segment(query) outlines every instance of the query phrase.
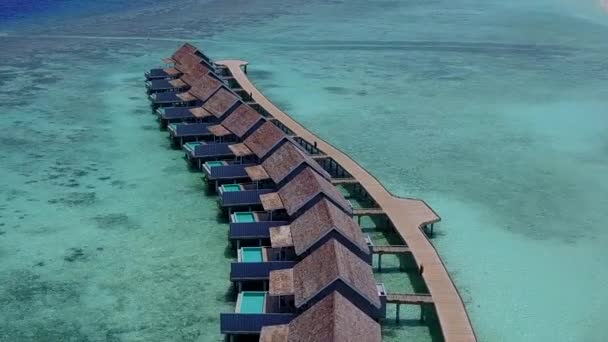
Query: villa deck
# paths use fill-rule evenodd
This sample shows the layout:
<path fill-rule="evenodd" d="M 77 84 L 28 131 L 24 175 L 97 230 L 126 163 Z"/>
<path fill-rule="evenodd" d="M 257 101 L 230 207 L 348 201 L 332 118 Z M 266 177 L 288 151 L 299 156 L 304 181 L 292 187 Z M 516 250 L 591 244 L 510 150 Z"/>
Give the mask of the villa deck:
<path fill-rule="evenodd" d="M 408 245 L 418 266 L 424 265 L 423 277 L 431 295 L 436 309 L 444 339 L 449 342 L 456 341 L 477 341 L 476 337 L 461 297 L 436 250 L 422 230 L 423 226 L 439 221 L 439 217 L 424 201 L 413 199 L 407 199 L 396 197 L 386 190 L 379 181 L 343 152 L 324 141 L 309 131 L 269 101 L 251 82 L 241 68 L 246 62 L 235 60 L 217 61 L 217 64 L 226 66 L 243 89 L 266 111 L 298 136 L 312 143 L 344 168 L 367 192 L 379 206 L 382 213 L 386 214 L 402 238 Z M 366 212 L 360 211 L 359 214 L 366 215 L 378 214 L 378 212 Z"/>

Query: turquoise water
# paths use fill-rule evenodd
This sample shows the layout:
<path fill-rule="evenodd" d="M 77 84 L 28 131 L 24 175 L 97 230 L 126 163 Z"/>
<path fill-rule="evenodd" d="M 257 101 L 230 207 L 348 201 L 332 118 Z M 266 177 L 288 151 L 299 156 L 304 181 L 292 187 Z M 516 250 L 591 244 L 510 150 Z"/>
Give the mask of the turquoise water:
<path fill-rule="evenodd" d="M 241 247 L 242 258 L 242 262 L 262 262 L 263 260 L 263 251 L 261 247 L 243 247 L 242 249 Z"/>
<path fill-rule="evenodd" d="M 129 1 L 129 7 L 99 1 L 80 6 L 77 15 L 61 6 L 57 10 L 29 12 L 29 21 L 0 16 L 0 107 L 2 132 L 0 148 L 0 280 L 0 330 L 8 341 L 88 340 L 141 341 L 221 341 L 217 312 L 234 310 L 234 296 L 229 294 L 228 269 L 234 254 L 226 252 L 226 225 L 217 219 L 215 197 L 205 197 L 200 175 L 190 173 L 179 152 L 170 150 L 165 134 L 159 132 L 145 95 L 143 72 L 174 50 L 182 39 L 190 39 L 213 57 L 249 59 L 249 75 L 267 96 L 311 129 L 352 155 L 398 195 L 424 198 L 443 216 L 434 241 L 462 294 L 481 341 L 604 341 L 608 325 L 603 310 L 608 304 L 608 232 L 604 224 L 608 218 L 608 150 L 606 129 L 608 114 L 608 17 L 597 0 L 433 1 L 328 1 L 282 2 L 277 1 L 215 2 L 211 5 L 188 0 L 178 4 L 146 1 Z M 407 309 L 400 324 L 384 324 L 384 340 L 432 341 L 428 328 L 417 323 L 417 310 Z M 390 292 L 416 290 L 416 282 L 399 272 L 376 274 Z M 391 234 L 370 230 L 374 242 L 394 240 Z M 398 262 L 387 257 L 382 266 L 396 268 Z"/>
<path fill-rule="evenodd" d="M 236 219 L 236 222 L 243 223 L 250 223 L 255 222 L 255 217 L 253 213 L 243 212 L 238 212 L 234 214 Z"/>
<path fill-rule="evenodd" d="M 245 291 L 241 292 L 241 293 L 241 297 L 240 310 L 237 312 L 244 313 L 264 313 L 265 300 L 266 292 Z"/>
<path fill-rule="evenodd" d="M 212 161 L 204 163 L 210 167 L 213 167 L 222 166 L 226 164 L 222 161 Z"/>
<path fill-rule="evenodd" d="M 233 192 L 240 191 L 242 190 L 240 185 L 236 184 L 228 184 L 226 185 L 222 185 L 221 187 L 224 192 Z"/>

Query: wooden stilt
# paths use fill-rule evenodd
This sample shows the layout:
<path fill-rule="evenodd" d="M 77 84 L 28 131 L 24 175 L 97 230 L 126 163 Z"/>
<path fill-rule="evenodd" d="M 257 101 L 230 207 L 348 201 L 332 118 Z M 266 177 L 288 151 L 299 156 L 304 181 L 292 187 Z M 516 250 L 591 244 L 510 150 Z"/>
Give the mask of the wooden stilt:
<path fill-rule="evenodd" d="M 396 307 L 396 323 L 399 323 L 400 319 L 400 304 L 397 304 Z"/>

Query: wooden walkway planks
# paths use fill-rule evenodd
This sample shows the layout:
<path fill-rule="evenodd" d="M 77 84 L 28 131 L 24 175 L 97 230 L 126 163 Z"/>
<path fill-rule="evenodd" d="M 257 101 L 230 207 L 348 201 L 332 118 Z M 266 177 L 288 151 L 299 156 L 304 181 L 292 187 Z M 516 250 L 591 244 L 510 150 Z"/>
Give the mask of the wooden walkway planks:
<path fill-rule="evenodd" d="M 404 254 L 411 253 L 411 251 L 408 246 L 392 245 L 374 245 L 370 247 L 373 254 Z"/>
<path fill-rule="evenodd" d="M 458 341 L 477 341 L 476 337 L 469 318 L 459 293 L 456 288 L 436 250 L 421 229 L 424 225 L 439 221 L 439 217 L 423 200 L 399 198 L 389 193 L 379 181 L 346 154 L 313 134 L 267 99 L 251 82 L 241 68 L 248 62 L 237 60 L 224 60 L 215 63 L 228 67 L 235 79 L 244 90 L 252 95 L 253 99 L 274 117 L 296 134 L 312 144 L 316 143 L 318 148 L 333 159 L 358 181 L 385 212 L 403 239 L 408 245 L 418 266 L 424 265 L 423 277 L 434 302 L 444 338 L 447 342 Z"/>
<path fill-rule="evenodd" d="M 425 294 L 408 294 L 388 293 L 386 297 L 387 303 L 396 304 L 429 304 L 433 303 L 433 299 L 431 295 Z"/>
<path fill-rule="evenodd" d="M 354 209 L 353 210 L 353 215 L 356 216 L 368 216 L 381 215 L 385 215 L 385 211 L 381 208 L 356 208 Z"/>

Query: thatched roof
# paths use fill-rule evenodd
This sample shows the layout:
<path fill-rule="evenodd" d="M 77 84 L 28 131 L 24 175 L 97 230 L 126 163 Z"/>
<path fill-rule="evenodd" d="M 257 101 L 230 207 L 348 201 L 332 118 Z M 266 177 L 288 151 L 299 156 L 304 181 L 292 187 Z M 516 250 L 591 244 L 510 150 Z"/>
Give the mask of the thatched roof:
<path fill-rule="evenodd" d="M 199 64 L 200 68 L 199 67 L 195 67 L 191 68 L 188 72 L 181 76 L 180 79 L 189 85 L 194 85 L 198 82 L 206 75 L 209 73 L 209 70 L 205 67 Z"/>
<path fill-rule="evenodd" d="M 209 112 L 213 115 L 219 118 L 225 114 L 239 99 L 235 94 L 228 90 L 224 87 L 221 87 L 203 104 L 203 108 Z"/>
<path fill-rule="evenodd" d="M 255 166 L 250 166 L 245 168 L 245 170 L 247 174 L 252 181 L 258 181 L 265 180 L 269 178 L 269 176 L 264 168 L 260 165 L 253 165 Z"/>
<path fill-rule="evenodd" d="M 260 342 L 324 342 L 328 341 L 337 342 L 381 342 L 381 329 L 380 325 L 338 292 L 333 292 L 298 316 L 288 324 L 264 327 L 261 332 Z"/>
<path fill-rule="evenodd" d="M 201 63 L 202 62 L 202 58 L 192 54 L 185 54 L 181 59 L 176 61 L 175 68 L 183 73 L 188 73 L 191 69 L 195 68 L 196 65 Z"/>
<path fill-rule="evenodd" d="M 196 99 L 193 95 L 188 92 L 183 92 L 185 93 L 180 93 L 176 95 L 179 98 L 183 101 L 186 102 L 197 100 Z"/>
<path fill-rule="evenodd" d="M 183 87 L 187 85 L 185 82 L 180 79 L 173 79 L 169 81 L 169 84 L 172 84 L 170 85 L 176 88 L 180 88 Z"/>
<path fill-rule="evenodd" d="M 211 114 L 201 107 L 195 107 L 197 108 L 193 108 L 189 109 L 189 112 L 193 114 L 194 116 L 198 118 L 202 118 L 206 117 L 211 116 Z"/>
<path fill-rule="evenodd" d="M 261 331 L 260 336 L 259 342 L 287 342 L 288 340 L 289 326 L 285 324 L 283 325 L 278 325 L 264 326 Z"/>
<path fill-rule="evenodd" d="M 231 135 L 231 132 L 229 131 L 221 125 L 212 125 L 214 126 L 209 126 L 208 129 L 213 135 L 217 137 L 221 137 L 229 135 Z"/>
<path fill-rule="evenodd" d="M 260 199 L 264 210 L 267 211 L 277 210 L 280 209 L 284 209 L 284 206 L 282 201 L 278 193 L 274 192 L 273 193 L 269 193 L 261 195 L 260 194 Z"/>
<path fill-rule="evenodd" d="M 267 121 L 253 132 L 244 142 L 249 148 L 258 158 L 262 158 L 276 145 L 282 140 L 288 138 L 282 130 L 272 123 Z"/>
<path fill-rule="evenodd" d="M 171 68 L 166 68 L 162 70 L 169 75 L 173 76 L 181 74 L 181 71 L 177 70 L 177 69 L 173 67 Z"/>
<path fill-rule="evenodd" d="M 271 296 L 292 295 L 294 294 L 293 273 L 293 269 L 281 269 L 279 270 L 274 270 L 269 273 L 269 293 Z"/>
<path fill-rule="evenodd" d="M 171 58 L 175 60 L 179 60 L 183 55 L 187 54 L 191 54 L 198 50 L 197 48 L 189 43 L 185 43 L 177 49 L 171 57 Z"/>
<path fill-rule="evenodd" d="M 278 192 L 288 214 L 293 215 L 317 195 L 322 194 L 333 201 L 343 210 L 349 213 L 353 212 L 349 203 L 340 192 L 337 188 L 311 168 L 307 167 L 297 175 L 290 181 L 281 187 Z"/>
<path fill-rule="evenodd" d="M 240 138 L 244 137 L 259 120 L 263 120 L 263 117 L 259 113 L 249 106 L 244 104 L 240 104 L 231 114 L 222 121 L 222 125 L 231 131 L 235 135 Z"/>
<path fill-rule="evenodd" d="M 292 238 L 292 235 L 290 226 L 280 226 L 274 227 L 269 228 L 270 238 L 272 248 L 290 247 L 294 245 Z"/>
<path fill-rule="evenodd" d="M 266 170 L 271 179 L 277 184 L 284 180 L 288 176 L 298 167 L 303 164 L 307 164 L 325 178 L 330 179 L 331 177 L 320 165 L 309 156 L 294 142 L 289 142 L 284 144 L 267 158 L 262 164 L 262 165 Z"/>
<path fill-rule="evenodd" d="M 246 145 L 242 143 L 236 143 L 238 144 L 233 144 L 229 145 L 229 149 L 233 152 L 236 157 L 242 157 L 251 155 L 252 153 Z"/>
<path fill-rule="evenodd" d="M 294 297 L 296 307 L 300 307 L 305 304 L 315 296 L 319 292 L 339 279 L 359 294 L 375 307 L 380 308 L 381 305 L 371 266 L 359 258 L 343 245 L 332 238 L 293 267 L 293 275 Z"/>
<path fill-rule="evenodd" d="M 223 85 L 220 81 L 213 77 L 208 74 L 206 74 L 193 84 L 190 84 L 191 88 L 189 92 L 202 101 L 206 101 Z"/>
<path fill-rule="evenodd" d="M 326 199 L 322 199 L 309 209 L 293 221 L 290 225 L 291 231 L 291 235 L 296 254 L 300 255 L 304 253 L 314 244 L 334 229 L 364 252 L 370 254 L 369 246 L 367 244 L 359 226 L 353 219 Z"/>
<path fill-rule="evenodd" d="M 167 63 L 176 63 L 180 62 L 183 58 L 185 56 L 193 54 L 198 49 L 192 45 L 188 43 L 186 43 L 181 46 L 172 54 L 171 58 L 164 58 L 163 61 Z"/>

